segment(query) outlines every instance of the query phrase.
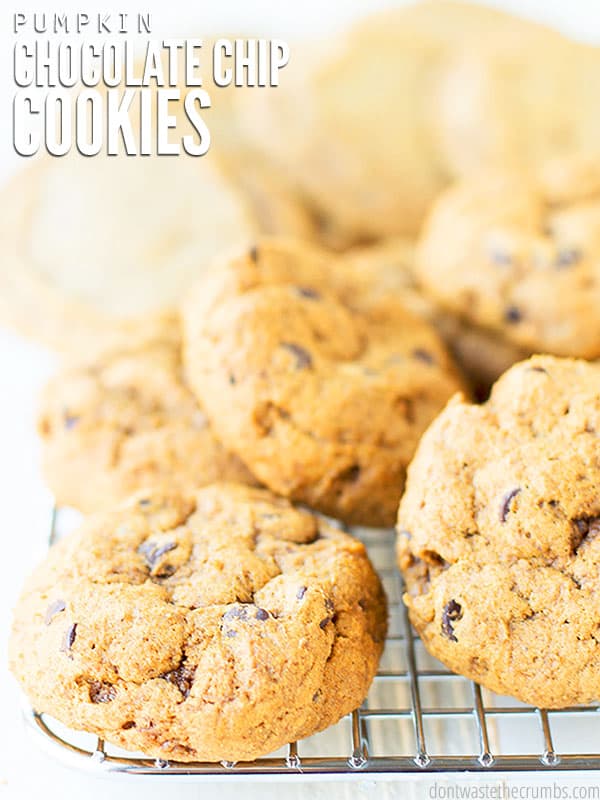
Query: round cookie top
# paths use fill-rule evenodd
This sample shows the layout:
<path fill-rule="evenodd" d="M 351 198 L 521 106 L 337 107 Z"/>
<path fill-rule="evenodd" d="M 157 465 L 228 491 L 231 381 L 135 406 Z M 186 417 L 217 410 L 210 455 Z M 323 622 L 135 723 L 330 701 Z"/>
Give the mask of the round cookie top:
<path fill-rule="evenodd" d="M 416 258 L 416 273 L 424 291 L 445 307 L 463 316 L 473 324 L 496 331 L 509 342 L 529 350 L 592 359 L 600 356 L 600 317 L 597 312 L 600 302 L 600 153 L 547 162 L 539 171 L 494 170 L 462 181 L 438 199 L 424 230 Z"/>
<path fill-rule="evenodd" d="M 265 491 L 229 484 L 215 484 L 189 496 L 164 493 L 139 494 L 117 512 L 90 517 L 80 531 L 56 544 L 28 581 L 17 606 L 10 648 L 10 666 L 37 710 L 47 712 L 69 726 L 94 733 L 115 744 L 156 757 L 186 761 L 250 760 L 330 725 L 362 702 L 377 668 L 386 628 L 386 603 L 382 587 L 360 542 Z"/>
<path fill-rule="evenodd" d="M 598 613 L 600 537 L 600 364 L 538 355 L 511 368 L 496 384 L 488 402 L 480 406 L 452 402 L 425 433 L 409 471 L 406 490 L 399 510 L 398 559 L 408 587 L 405 599 L 413 622 L 428 649 L 451 668 L 502 694 L 508 694 L 542 707 L 560 707 L 600 699 Z"/>
<path fill-rule="evenodd" d="M 0 320 L 48 346 L 73 354 L 96 352 L 99 342 L 110 346 L 141 328 L 160 331 L 160 322 L 173 312 L 187 287 L 224 246 L 252 240 L 258 233 L 287 233 L 309 237 L 311 227 L 299 206 L 269 174 L 228 168 L 226 159 L 212 152 L 203 158 L 104 157 L 83 158 L 77 153 L 60 158 L 40 158 L 14 177 L 0 195 L 1 216 L 0 233 L 5 251 L 0 272 Z M 69 219 L 69 236 L 64 231 L 64 219 Z"/>
<path fill-rule="evenodd" d="M 240 456 L 256 476 L 272 490 L 354 524 L 392 525 L 403 485 L 405 470 L 422 432 L 461 384 L 437 335 L 429 325 L 411 314 L 397 297 L 374 291 L 358 292 L 353 278 L 346 276 L 345 261 L 291 240 L 264 240 L 250 250 L 235 254 L 220 264 L 191 293 L 185 308 L 185 358 L 188 378 L 221 441 Z"/>
<path fill-rule="evenodd" d="M 105 510 L 124 500 L 135 490 L 167 484 L 173 488 L 194 488 L 220 480 L 256 484 L 255 480 L 239 459 L 220 444 L 194 396 L 183 381 L 179 342 L 175 337 L 149 343 L 139 347 L 123 345 L 94 361 L 66 369 L 51 380 L 41 398 L 38 425 L 43 444 L 42 455 L 45 478 L 59 505 L 73 506 L 85 512 Z"/>

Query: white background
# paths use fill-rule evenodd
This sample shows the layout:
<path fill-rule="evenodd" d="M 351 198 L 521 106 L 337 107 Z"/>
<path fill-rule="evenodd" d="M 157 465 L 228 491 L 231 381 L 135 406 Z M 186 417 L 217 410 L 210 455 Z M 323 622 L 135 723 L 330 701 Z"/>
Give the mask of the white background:
<path fill-rule="evenodd" d="M 94 779 L 58 766 L 30 746 L 24 734 L 18 711 L 18 692 L 6 669 L 5 647 L 11 608 L 24 575 L 43 553 L 47 499 L 39 475 L 37 445 L 34 432 L 35 399 L 40 386 L 55 366 L 52 355 L 0 329 L 0 495 L 2 506 L 0 541 L 0 760 L 0 797 L 21 798 L 97 798 L 104 797 L 152 800 L 164 796 L 182 798 L 219 796 L 225 798 L 241 795 L 247 800 L 257 797 L 273 797 L 285 790 L 275 784 L 189 785 L 123 779 L 119 782 Z M 24 3 L 2 9 L 0 43 L 0 95 L 2 114 L 0 161 L 0 180 L 19 167 L 19 158 L 12 149 L 11 103 L 14 87 L 12 83 L 13 11 L 104 12 L 152 12 L 153 34 L 199 36 L 225 30 L 294 39 L 307 33 L 331 36 L 349 20 L 394 3 L 384 0 L 301 0 L 297 2 L 278 0 L 206 0 L 196 3 L 179 0 L 152 0 L 139 4 L 123 0 L 118 7 L 60 1 L 56 6 L 41 0 L 38 4 Z M 494 4 L 549 23 L 579 38 L 600 43 L 600 1 L 594 0 L 500 0 Z M 348 797 L 374 796 L 371 782 L 363 782 L 348 790 Z M 330 784 L 310 785 L 311 796 L 334 797 L 334 787 Z M 287 797 L 308 796 L 308 786 L 285 789 Z M 376 796 L 396 796 L 396 787 L 379 785 Z"/>

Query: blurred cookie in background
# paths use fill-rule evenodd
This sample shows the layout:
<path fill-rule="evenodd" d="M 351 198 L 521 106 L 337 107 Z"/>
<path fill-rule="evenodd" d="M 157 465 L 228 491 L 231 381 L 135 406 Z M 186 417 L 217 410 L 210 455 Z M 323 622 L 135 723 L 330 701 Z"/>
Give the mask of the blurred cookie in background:
<path fill-rule="evenodd" d="M 297 46 L 277 88 L 248 91 L 237 98 L 245 110 L 245 129 L 256 145 L 303 194 L 321 225 L 322 240 L 338 248 L 398 234 L 416 234 L 436 194 L 459 174 L 501 157 L 522 164 L 533 151 L 548 154 L 556 145 L 593 140 L 598 124 L 592 130 L 590 118 L 599 116 L 593 90 L 580 78 L 598 59 L 598 51 L 566 40 L 562 35 L 539 24 L 476 4 L 434 1 L 378 12 L 360 21 L 334 39 Z"/>
<path fill-rule="evenodd" d="M 143 342 L 163 335 L 185 290 L 221 249 L 254 239 L 258 234 L 287 234 L 310 239 L 314 230 L 311 219 L 275 172 L 253 157 L 245 147 L 232 107 L 233 88 L 221 89 L 207 82 L 212 106 L 200 112 L 210 131 L 213 144 L 205 156 L 126 156 L 122 150 L 118 156 L 83 157 L 74 149 L 62 158 L 40 157 L 13 178 L 0 194 L 0 237 L 4 246 L 0 275 L 0 321 L 48 346 L 70 354 L 93 354 L 119 343 L 123 335 Z M 178 135 L 192 133 L 190 122 L 184 127 L 183 102 L 171 101 L 168 110 L 179 122 Z M 133 132 L 139 137 L 141 100 L 136 94 L 130 112 Z M 151 94 L 153 123 L 157 115 L 155 94 Z M 210 58 L 206 57 L 205 72 L 210 73 Z M 179 62 L 179 78 L 184 74 Z"/>
<path fill-rule="evenodd" d="M 450 175 L 456 178 L 487 167 L 514 165 L 529 167 L 576 150 L 595 148 L 600 140 L 600 105 L 598 101 L 598 86 L 600 82 L 600 49 L 571 41 L 555 31 L 523 22 L 511 31 L 493 32 L 482 40 L 473 40 L 468 47 L 454 54 L 440 78 L 433 100 L 438 121 L 434 128 L 437 146 Z"/>
<path fill-rule="evenodd" d="M 368 246 L 354 248 L 345 253 L 341 262 L 343 274 L 353 295 L 359 298 L 397 296 L 405 307 L 434 326 L 453 356 L 477 399 L 485 399 L 491 386 L 504 371 L 527 355 L 527 351 L 507 341 L 492 331 L 474 326 L 463 317 L 446 309 L 431 296 L 425 292 L 418 282 L 415 266 L 415 254 L 416 242 L 404 237 L 396 237 Z"/>
<path fill-rule="evenodd" d="M 600 153 L 576 155 L 548 162 L 538 169 L 522 170 L 508 168 L 488 171 L 465 179 L 449 190 L 438 200 L 425 227 L 415 260 L 416 279 L 427 297 L 477 330 L 486 331 L 508 345 L 526 351 L 595 359 L 600 355 Z"/>
<path fill-rule="evenodd" d="M 227 451 L 217 440 L 204 413 L 183 380 L 179 344 L 165 340 L 156 341 L 137 347 L 126 343 L 95 361 L 67 368 L 52 379 L 44 391 L 40 404 L 38 428 L 42 441 L 42 456 L 45 479 L 59 506 L 68 505 L 86 512 L 103 510 L 117 504 L 137 489 L 167 485 L 180 490 L 193 489 L 220 480 L 256 485 L 256 481 L 238 458 Z"/>

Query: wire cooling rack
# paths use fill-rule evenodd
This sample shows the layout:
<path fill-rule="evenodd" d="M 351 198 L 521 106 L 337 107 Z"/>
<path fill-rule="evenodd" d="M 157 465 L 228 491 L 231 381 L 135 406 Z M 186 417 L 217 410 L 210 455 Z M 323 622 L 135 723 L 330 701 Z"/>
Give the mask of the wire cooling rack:
<path fill-rule="evenodd" d="M 515 700 L 498 696 L 449 671 L 427 653 L 411 628 L 402 600 L 402 581 L 394 566 L 394 537 L 392 531 L 353 530 L 365 543 L 384 584 L 389 599 L 390 621 L 388 638 L 378 674 L 363 705 L 332 728 L 253 762 L 192 763 L 158 760 L 120 750 L 91 735 L 73 732 L 45 715 L 26 708 L 25 715 L 30 729 L 59 759 L 97 772 L 148 775 L 212 776 L 309 775 L 345 775 L 458 772 L 504 772 L 600 769 L 600 706 L 593 705 L 548 711 L 521 704 Z M 60 514 L 52 510 L 49 539 L 51 545 L 58 535 Z"/>

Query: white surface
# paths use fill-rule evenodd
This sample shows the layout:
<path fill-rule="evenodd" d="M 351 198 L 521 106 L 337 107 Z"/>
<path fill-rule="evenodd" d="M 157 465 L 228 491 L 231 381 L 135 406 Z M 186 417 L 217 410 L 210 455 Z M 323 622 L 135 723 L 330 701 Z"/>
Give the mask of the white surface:
<path fill-rule="evenodd" d="M 0 612 L 0 797 L 31 798 L 42 796 L 48 800 L 103 797 L 153 800 L 166 794 L 163 782 L 148 782 L 142 779 L 100 780 L 62 768 L 29 746 L 19 718 L 17 689 L 6 669 L 5 647 L 11 607 L 24 575 L 45 550 L 44 528 L 47 500 L 39 475 L 37 447 L 34 430 L 35 395 L 55 365 L 52 355 L 0 330 L 0 479 L 3 529 L 1 549 Z M 156 33 L 167 35 L 186 34 L 197 36 L 217 30 L 244 30 L 286 38 L 315 31 L 329 35 L 349 19 L 379 7 L 395 5 L 388 0 L 347 0 L 327 3 L 322 0 L 303 0 L 299 3 L 273 0 L 209 0 L 196 4 L 173 0 L 150 0 L 144 4 L 123 0 L 114 11 L 152 11 Z M 543 20 L 579 37 L 600 43 L 600 8 L 596 0 L 506 0 L 495 4 Z M 333 784 L 311 785 L 309 790 L 287 784 L 285 791 L 274 781 L 268 784 L 169 785 L 168 796 L 177 799 L 218 795 L 224 800 L 242 794 L 246 800 L 256 797 L 274 797 L 282 793 L 287 797 L 337 797 Z M 0 43 L 0 95 L 4 120 L 0 153 L 0 177 L 4 177 L 20 165 L 11 143 L 12 55 L 12 9 L 3 7 Z M 64 0 L 59 4 L 20 2 L 17 10 L 60 11 L 107 11 L 106 6 Z M 355 783 L 340 793 L 355 798 L 374 796 L 374 782 Z M 377 797 L 400 796 L 400 787 L 388 784 L 377 786 Z M 409 797 L 407 785 L 402 786 L 402 797 Z M 419 796 L 429 796 L 422 783 Z M 577 783 L 584 783 L 583 776 L 578 776 Z"/>

